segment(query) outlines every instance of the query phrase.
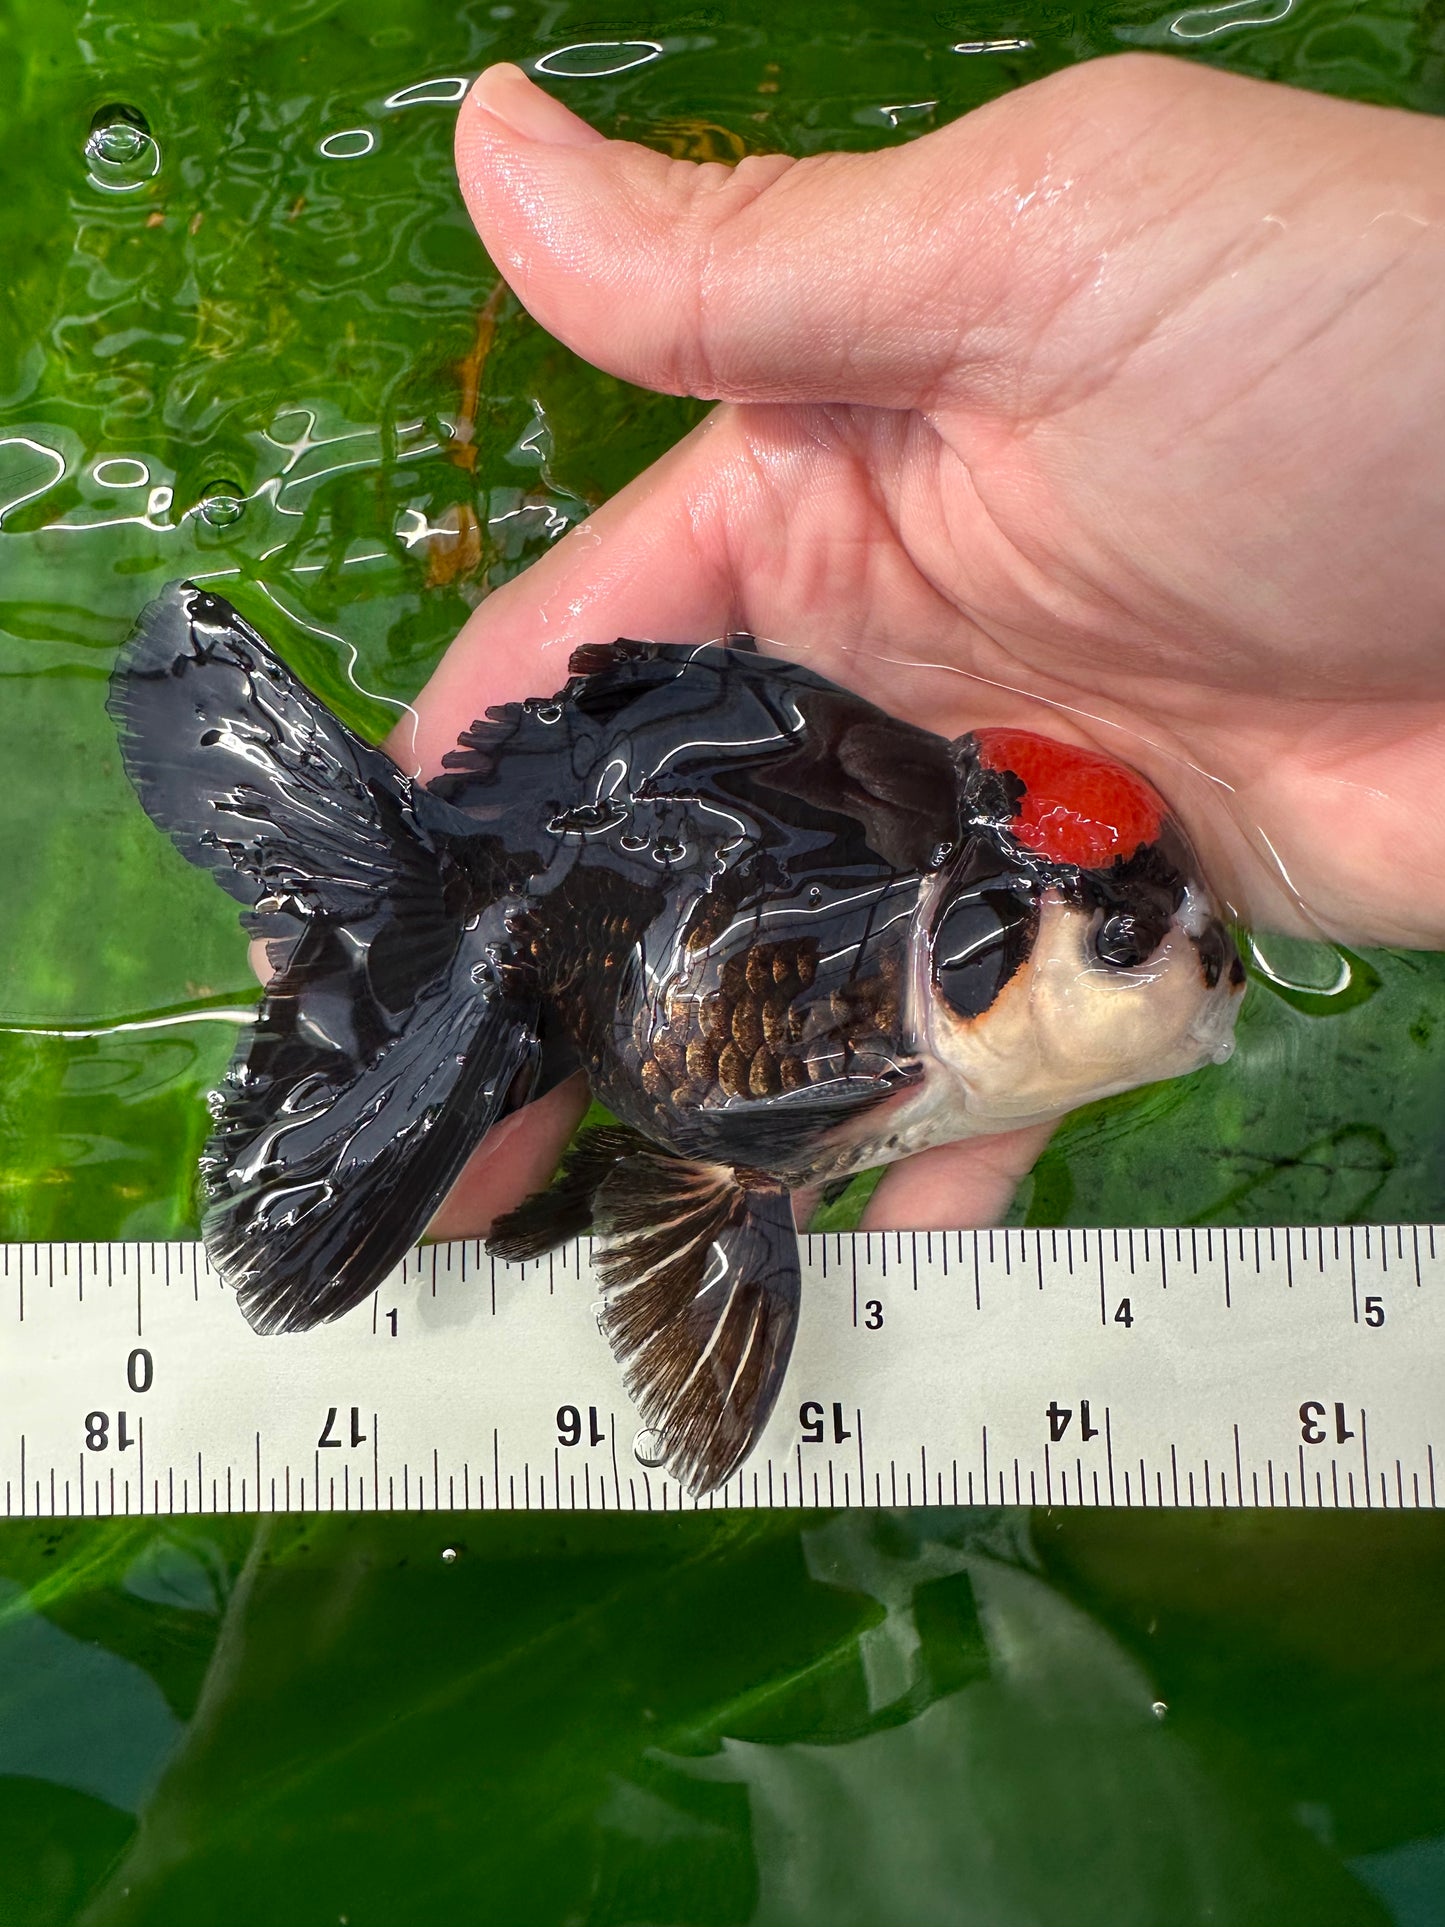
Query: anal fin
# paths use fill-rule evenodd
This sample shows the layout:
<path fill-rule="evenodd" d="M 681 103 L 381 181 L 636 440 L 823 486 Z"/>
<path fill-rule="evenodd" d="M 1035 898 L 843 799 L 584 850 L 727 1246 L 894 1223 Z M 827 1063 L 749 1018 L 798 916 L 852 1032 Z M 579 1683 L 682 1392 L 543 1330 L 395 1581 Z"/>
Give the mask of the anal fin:
<path fill-rule="evenodd" d="M 565 1155 L 556 1175 L 547 1189 L 535 1192 L 494 1222 L 485 1242 L 489 1255 L 506 1263 L 526 1262 L 538 1258 L 567 1241 L 587 1234 L 593 1230 L 597 1192 L 620 1160 L 641 1150 L 653 1150 L 646 1139 L 625 1126 L 593 1127 L 580 1134 Z"/>

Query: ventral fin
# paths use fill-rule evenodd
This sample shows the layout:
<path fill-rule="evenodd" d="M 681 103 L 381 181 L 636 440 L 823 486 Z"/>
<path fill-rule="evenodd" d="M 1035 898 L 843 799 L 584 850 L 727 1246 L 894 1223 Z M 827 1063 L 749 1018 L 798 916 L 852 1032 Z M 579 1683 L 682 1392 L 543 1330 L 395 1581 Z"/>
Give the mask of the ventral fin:
<path fill-rule="evenodd" d="M 646 1144 L 615 1162 L 596 1192 L 593 1222 L 606 1241 L 598 1262 L 605 1292 L 601 1326 L 625 1373 L 626 1385 L 645 1423 L 659 1438 L 663 1465 L 697 1496 L 723 1485 L 752 1450 L 771 1415 L 795 1338 L 800 1294 L 800 1265 L 790 1200 L 782 1191 L 746 1188 L 728 1167 L 691 1164 Z"/>

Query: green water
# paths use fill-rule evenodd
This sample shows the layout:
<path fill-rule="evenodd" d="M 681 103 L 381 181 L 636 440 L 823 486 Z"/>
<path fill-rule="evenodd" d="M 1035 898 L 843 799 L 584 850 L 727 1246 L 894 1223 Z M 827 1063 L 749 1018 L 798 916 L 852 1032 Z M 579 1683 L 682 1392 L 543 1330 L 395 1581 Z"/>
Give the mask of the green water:
<path fill-rule="evenodd" d="M 1444 1922 L 1445 1528 L 1432 1518 L 930 1512 L 829 1518 L 220 1520 L 0 1527 L 0 1923 L 589 1923 L 1100 1927 Z M 4 1 L 0 6 L 0 714 L 0 1237 L 155 1237 L 193 1232 L 192 1163 L 233 1030 L 210 1016 L 254 995 L 231 904 L 149 827 L 125 784 L 101 702 L 111 654 L 139 606 L 165 579 L 210 571 L 353 722 L 380 733 L 489 585 L 511 576 L 675 439 L 701 412 L 591 373 L 502 300 L 481 369 L 474 474 L 447 452 L 492 275 L 450 177 L 451 78 L 503 57 L 568 69 L 548 82 L 597 124 L 696 157 L 896 142 L 1055 66 L 1128 46 L 1158 47 L 1314 88 L 1435 111 L 1445 108 L 1445 9 L 1438 0 L 1240 0 L 1230 5 L 809 6 L 384 5 L 381 0 Z M 1274 950 L 1255 976 L 1232 1064 L 1071 1120 L 1016 1203 L 1020 1223 L 1264 1222 L 1445 1218 L 1445 959 L 1372 952 L 1334 997 L 1335 958 Z M 449 580 L 421 532 L 467 507 L 484 528 L 477 567 Z M 93 118 L 120 103 L 142 117 L 110 145 L 85 157 Z M 1033 51 L 960 57 L 954 42 L 1028 37 Z M 114 1028 L 161 1011 L 189 1018 L 159 1030 Z"/>

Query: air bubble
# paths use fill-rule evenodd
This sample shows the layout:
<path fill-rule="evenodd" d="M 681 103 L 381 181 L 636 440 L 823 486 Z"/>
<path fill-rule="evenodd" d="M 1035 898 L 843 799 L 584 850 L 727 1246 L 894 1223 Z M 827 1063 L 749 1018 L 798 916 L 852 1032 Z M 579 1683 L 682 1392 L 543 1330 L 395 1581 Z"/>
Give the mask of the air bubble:
<path fill-rule="evenodd" d="M 1151 1711 L 1155 1718 L 1162 1721 L 1166 1717 L 1168 1710 L 1167 1703 L 1159 1699 L 1151 1703 Z"/>
<path fill-rule="evenodd" d="M 239 486 L 229 481 L 218 481 L 208 486 L 203 493 L 199 508 L 200 515 L 211 528 L 228 529 L 241 519 L 245 505 L 245 493 Z"/>
<path fill-rule="evenodd" d="M 457 1548 L 449 1546 L 443 1549 L 440 1555 L 443 1563 L 452 1564 L 456 1562 L 459 1556 Z"/>
<path fill-rule="evenodd" d="M 162 155 L 143 114 L 137 109 L 123 103 L 113 103 L 99 109 L 93 120 L 83 148 L 92 184 L 111 192 L 129 192 L 141 187 L 159 173 Z"/>

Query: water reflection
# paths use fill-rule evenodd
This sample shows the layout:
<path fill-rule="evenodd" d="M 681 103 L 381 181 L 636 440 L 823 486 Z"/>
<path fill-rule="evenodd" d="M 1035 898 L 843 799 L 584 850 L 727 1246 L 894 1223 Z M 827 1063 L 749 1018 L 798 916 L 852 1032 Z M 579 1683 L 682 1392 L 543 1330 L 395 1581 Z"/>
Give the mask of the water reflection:
<path fill-rule="evenodd" d="M 103 1039 L 128 1033 L 159 1031 L 197 1023 L 219 1023 L 232 1026 L 253 1024 L 256 1020 L 255 1008 L 213 1000 L 206 1003 L 136 1016 L 105 1019 L 92 1024 L 64 1024 L 46 1025 L 17 1022 L 0 1023 L 0 1031 L 15 1037 L 70 1039 Z"/>
<path fill-rule="evenodd" d="M 150 470 L 144 461 L 130 457 L 112 457 L 96 461 L 91 468 L 92 478 L 104 488 L 123 489 L 146 486 L 151 481 Z"/>
<path fill-rule="evenodd" d="M 863 113 L 870 116 L 875 113 L 886 121 L 888 125 L 895 127 L 927 118 L 938 106 L 936 99 L 917 102 L 880 106 L 875 109 L 864 109 Z"/>
<path fill-rule="evenodd" d="M 39 499 L 64 478 L 68 467 L 67 459 L 59 450 L 22 433 L 0 437 L 0 451 L 11 449 L 23 450 L 36 459 L 28 463 L 23 455 L 6 465 L 4 471 L 7 484 L 13 486 L 14 480 L 25 479 L 30 485 L 0 501 L 0 528 L 8 515 L 25 504 Z M 54 464 L 53 472 L 36 480 L 28 471 L 39 471 L 48 462 Z"/>
<path fill-rule="evenodd" d="M 388 696 L 366 685 L 359 674 L 360 657 L 355 642 L 312 621 L 287 604 L 272 586 L 260 585 L 268 600 L 296 626 L 334 645 L 343 663 L 347 680 L 355 691 L 370 701 L 390 707 L 410 720 L 409 734 L 412 765 L 409 772 L 415 777 L 420 775 L 420 768 L 415 763 L 415 743 L 420 721 L 417 711 L 410 702 Z M 385 559 L 384 555 L 367 554 L 350 559 L 361 561 Z"/>
<path fill-rule="evenodd" d="M 362 127 L 337 131 L 327 136 L 318 143 L 317 151 L 327 159 L 349 159 L 365 157 L 376 148 L 376 135 L 372 130 Z"/>
<path fill-rule="evenodd" d="M 413 83 L 387 96 L 384 102 L 386 108 L 392 109 L 415 105 L 441 103 L 459 103 L 465 96 L 471 83 L 467 77 L 445 77 Z"/>
<path fill-rule="evenodd" d="M 597 78 L 614 76 L 648 64 L 660 58 L 664 51 L 663 43 L 649 40 L 627 40 L 572 43 L 539 56 L 532 63 L 533 72 L 559 78 Z"/>
<path fill-rule="evenodd" d="M 1177 39 L 1199 41 L 1210 39 L 1241 28 L 1259 26 L 1274 26 L 1285 20 L 1292 10 L 1295 0 L 1277 0 L 1277 4 L 1259 0 L 1223 0 L 1220 4 L 1191 9 L 1177 16 L 1170 24 L 1169 32 Z"/>

